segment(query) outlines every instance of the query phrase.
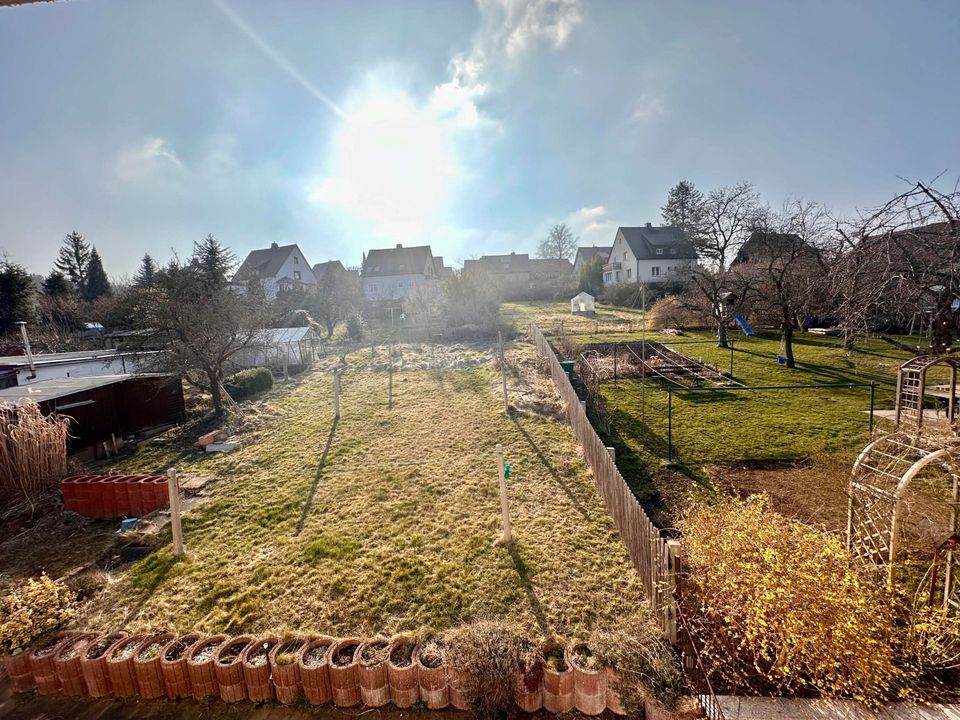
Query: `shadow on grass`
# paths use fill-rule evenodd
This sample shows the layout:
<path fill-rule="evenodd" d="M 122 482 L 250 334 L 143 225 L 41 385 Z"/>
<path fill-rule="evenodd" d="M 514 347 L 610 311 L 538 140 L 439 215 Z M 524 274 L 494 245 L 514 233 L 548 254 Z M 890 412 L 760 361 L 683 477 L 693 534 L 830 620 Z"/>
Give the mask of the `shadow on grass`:
<path fill-rule="evenodd" d="M 306 518 L 310 511 L 317 488 L 325 467 L 327 457 L 331 448 L 335 432 L 340 419 L 336 416 L 333 420 L 328 437 L 313 480 L 303 506 L 296 528 L 295 535 L 299 535 L 302 531 L 305 523 Z"/>
<path fill-rule="evenodd" d="M 542 606 L 534 591 L 526 566 L 517 548 L 516 541 L 508 546 L 508 551 L 522 585 L 528 601 L 541 633 L 545 636 L 549 636 L 547 619 Z"/>
<path fill-rule="evenodd" d="M 140 612 L 146 602 L 163 582 L 179 559 L 174 557 L 170 554 L 162 554 L 154 552 L 149 555 L 131 569 L 130 574 L 131 584 L 141 591 L 137 600 L 132 603 L 124 617 L 121 628 L 125 628 Z"/>
<path fill-rule="evenodd" d="M 548 471 L 554 480 L 570 501 L 573 506 L 584 518 L 589 520 L 590 516 L 587 509 L 563 480 L 560 475 L 543 452 L 530 435 L 520 424 L 515 416 L 511 413 L 510 418 L 516 428 L 525 439 L 540 461 Z"/>

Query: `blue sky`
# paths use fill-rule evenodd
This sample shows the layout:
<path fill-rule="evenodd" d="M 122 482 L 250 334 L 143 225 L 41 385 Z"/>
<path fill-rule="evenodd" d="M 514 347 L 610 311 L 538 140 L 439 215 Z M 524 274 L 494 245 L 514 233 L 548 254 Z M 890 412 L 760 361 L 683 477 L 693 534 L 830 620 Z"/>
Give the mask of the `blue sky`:
<path fill-rule="evenodd" d="M 960 176 L 960 49 L 960 2 L 774 2 L 517 0 L 345 2 L 222 0 L 73 0 L 0 9 L 0 250 L 35 272 L 47 273 L 63 235 L 76 228 L 99 248 L 109 274 L 133 273 L 144 251 L 163 261 L 174 251 L 188 255 L 192 242 L 210 231 L 240 254 L 272 242 L 297 242 L 311 263 L 337 257 L 354 266 L 370 247 L 429 243 L 451 263 L 489 252 L 532 251 L 551 223 L 567 221 L 587 244 L 609 244 L 617 226 L 657 221 L 668 187 L 685 177 L 705 190 L 748 178 L 773 205 L 790 196 L 821 201 L 840 214 L 881 202 L 904 185 L 898 177 Z"/>

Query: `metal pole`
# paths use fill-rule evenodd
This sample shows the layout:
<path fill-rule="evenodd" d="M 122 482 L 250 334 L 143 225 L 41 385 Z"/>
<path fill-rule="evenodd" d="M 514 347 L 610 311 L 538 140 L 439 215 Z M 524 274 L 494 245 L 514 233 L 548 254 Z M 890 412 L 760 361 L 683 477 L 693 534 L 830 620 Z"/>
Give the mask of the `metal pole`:
<path fill-rule="evenodd" d="M 673 393 L 672 388 L 668 388 L 668 463 L 673 461 L 672 435 L 672 395 Z"/>
<path fill-rule="evenodd" d="M 730 343 L 730 365 L 729 374 L 732 380 L 734 372 L 734 340 L 731 336 Z"/>
<path fill-rule="evenodd" d="M 505 361 L 504 356 L 504 348 L 503 344 L 502 331 L 498 331 L 499 354 L 501 367 L 502 388 L 503 396 L 504 412 L 509 414 L 509 406 L 507 386 Z"/>
<path fill-rule="evenodd" d="M 388 369 L 388 409 L 392 409 L 392 383 L 393 367 L 392 344 L 388 344 L 388 356 L 389 360 Z"/>
<path fill-rule="evenodd" d="M 497 444 L 496 450 L 499 478 L 499 490 L 502 514 L 503 528 L 503 544 L 510 544 L 512 541 L 512 531 L 507 496 L 505 477 L 505 471 L 503 457 L 503 449 L 501 444 Z"/>
<path fill-rule="evenodd" d="M 173 541 L 173 553 L 174 557 L 182 557 L 184 553 L 184 548 L 180 515 L 179 488 L 177 478 L 177 474 L 175 468 L 170 468 L 167 472 L 169 502 L 170 508 L 171 526 Z"/>
<path fill-rule="evenodd" d="M 340 394 L 341 390 L 340 383 L 340 372 L 335 370 L 333 378 L 334 402 L 334 417 L 338 420 L 340 417 Z"/>
<path fill-rule="evenodd" d="M 869 429 L 872 434 L 874 426 L 874 417 L 875 395 L 875 391 L 876 383 L 873 381 L 871 381 L 870 386 L 870 399 L 869 422 Z"/>
<path fill-rule="evenodd" d="M 618 347 L 618 343 L 615 342 L 613 350 L 614 372 L 614 385 L 616 386 L 618 383 L 618 359 L 617 355 Z"/>

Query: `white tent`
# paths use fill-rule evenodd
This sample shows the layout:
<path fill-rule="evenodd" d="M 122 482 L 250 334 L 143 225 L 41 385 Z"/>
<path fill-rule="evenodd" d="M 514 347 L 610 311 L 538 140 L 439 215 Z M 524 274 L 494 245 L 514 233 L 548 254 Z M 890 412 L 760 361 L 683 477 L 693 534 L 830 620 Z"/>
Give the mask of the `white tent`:
<path fill-rule="evenodd" d="M 595 314 L 595 298 L 587 292 L 580 292 L 571 299 L 571 313 L 576 314 Z"/>

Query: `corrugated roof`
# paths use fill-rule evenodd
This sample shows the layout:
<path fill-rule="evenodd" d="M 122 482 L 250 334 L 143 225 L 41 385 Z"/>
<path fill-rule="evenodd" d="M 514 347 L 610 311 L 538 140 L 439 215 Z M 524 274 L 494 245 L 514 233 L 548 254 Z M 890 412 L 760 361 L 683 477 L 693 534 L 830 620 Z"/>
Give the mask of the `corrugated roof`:
<path fill-rule="evenodd" d="M 57 364 L 65 364 L 98 360 L 108 361 L 118 359 L 122 356 L 127 357 L 143 354 L 152 354 L 152 350 L 140 353 L 132 352 L 122 352 L 117 349 L 109 349 L 105 350 L 82 351 L 33 354 L 34 364 L 38 366 Z M 25 355 L 0 357 L 0 366 L 11 365 L 21 367 L 29 367 L 29 361 Z"/>
<path fill-rule="evenodd" d="M 402 247 L 369 250 L 362 267 L 361 276 L 368 277 L 406 275 L 424 274 L 428 269 L 432 272 L 432 252 L 430 246 Z"/>
<path fill-rule="evenodd" d="M 145 377 L 169 377 L 164 374 L 132 374 L 85 377 L 74 377 L 50 379 L 23 386 L 17 386 L 0 389 L 0 406 L 10 407 L 25 399 L 30 399 L 38 403 L 60 398 L 106 386 Z"/>

